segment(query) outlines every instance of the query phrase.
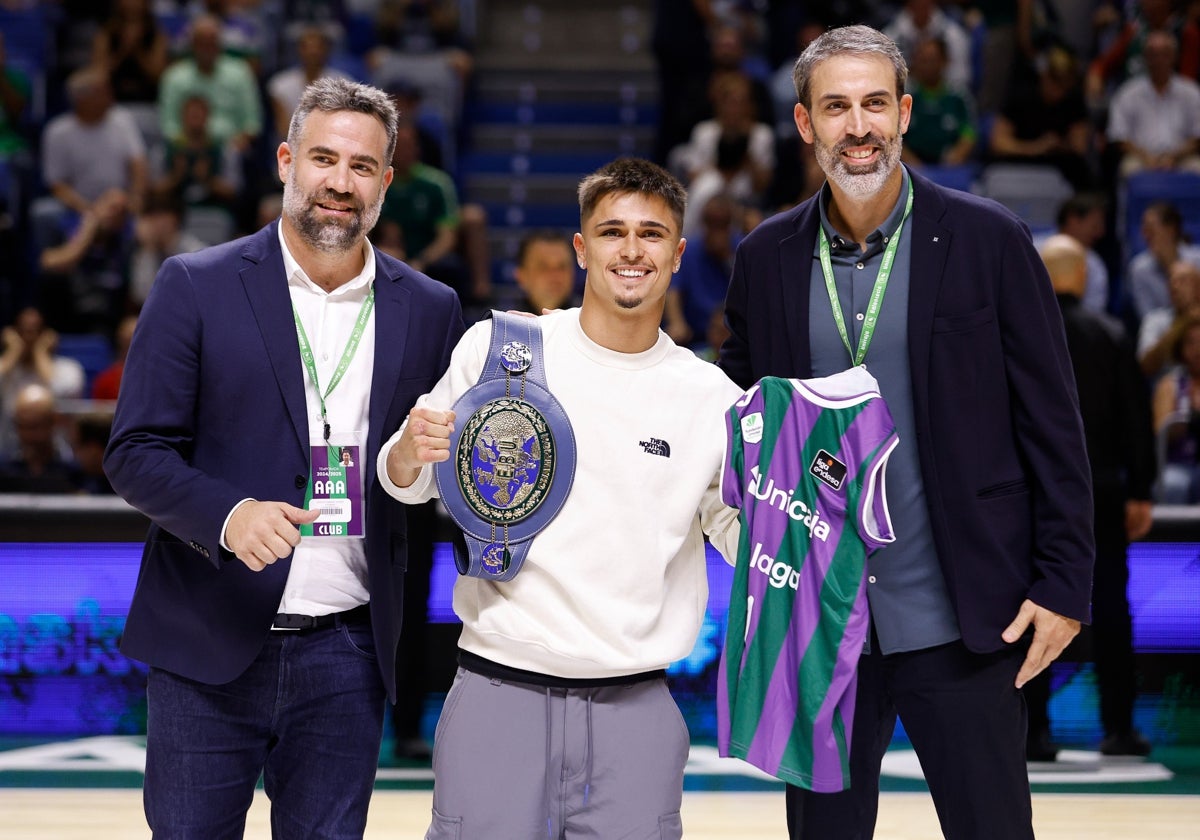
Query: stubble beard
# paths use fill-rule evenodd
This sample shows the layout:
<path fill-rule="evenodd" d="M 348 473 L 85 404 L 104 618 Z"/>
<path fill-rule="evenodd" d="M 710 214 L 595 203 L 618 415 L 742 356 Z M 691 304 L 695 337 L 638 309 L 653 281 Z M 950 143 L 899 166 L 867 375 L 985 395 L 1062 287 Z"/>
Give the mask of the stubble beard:
<path fill-rule="evenodd" d="M 878 194 L 901 161 L 902 135 L 898 133 L 890 140 L 886 140 L 872 133 L 862 138 L 847 138 L 831 147 L 814 135 L 814 151 L 819 166 L 829 179 L 850 197 L 860 199 L 869 198 Z M 852 167 L 841 154 L 845 149 L 864 145 L 878 145 L 881 149 L 881 155 L 874 163 L 864 167 Z"/>
<path fill-rule="evenodd" d="M 283 212 L 301 238 L 310 246 L 325 253 L 337 254 L 346 253 L 360 246 L 361 239 L 373 229 L 378 220 L 385 195 L 382 187 L 375 202 L 368 207 L 355 208 L 350 218 L 343 223 L 335 219 L 322 219 L 317 214 L 316 203 L 323 198 L 328 198 L 340 203 L 349 203 L 353 200 L 328 191 L 320 195 L 303 193 L 296 180 L 296 171 L 293 165 L 284 188 Z"/>

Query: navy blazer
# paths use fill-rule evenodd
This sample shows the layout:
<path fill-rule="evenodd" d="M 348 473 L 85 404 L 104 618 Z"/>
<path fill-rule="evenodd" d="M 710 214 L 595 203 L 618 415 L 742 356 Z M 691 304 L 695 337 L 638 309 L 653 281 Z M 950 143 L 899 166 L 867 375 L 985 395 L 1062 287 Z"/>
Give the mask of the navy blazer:
<path fill-rule="evenodd" d="M 276 221 L 249 237 L 165 261 L 140 316 L 125 367 L 105 467 L 114 489 L 152 521 L 120 649 L 129 657 L 203 683 L 220 684 L 236 678 L 252 662 L 267 637 L 290 569 L 290 557 L 254 573 L 218 544 L 222 527 L 232 508 L 245 497 L 303 505 L 310 455 L 304 377 Z M 465 329 L 455 292 L 376 250 L 375 342 L 365 465 L 365 552 L 368 567 L 372 622 L 380 670 L 390 696 L 395 699 L 395 658 L 402 616 L 403 575 L 407 566 L 405 510 L 376 482 L 375 465 L 380 446 L 400 425 L 418 396 L 429 391 L 448 365 L 451 351 Z"/>
<path fill-rule="evenodd" d="M 1000 633 L 1015 617 L 1024 598 L 1065 616 L 1088 622 L 1094 552 L 1090 474 L 1062 319 L 1048 276 L 1023 221 L 993 201 L 939 186 L 910 170 L 915 192 L 912 216 L 908 337 L 917 445 L 935 545 L 965 645 L 976 652 L 991 652 L 1004 646 Z M 766 220 L 746 237 L 737 250 L 725 313 L 732 335 L 721 349 L 720 366 L 743 388 L 768 375 L 805 378 L 812 375 L 809 349 L 810 279 L 820 214 L 816 195 L 798 207 Z"/>

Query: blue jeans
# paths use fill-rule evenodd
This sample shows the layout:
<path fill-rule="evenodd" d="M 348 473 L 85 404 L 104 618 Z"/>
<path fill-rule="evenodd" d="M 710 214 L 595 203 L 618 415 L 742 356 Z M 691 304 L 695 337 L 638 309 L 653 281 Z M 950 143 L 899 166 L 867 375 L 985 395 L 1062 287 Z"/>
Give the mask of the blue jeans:
<path fill-rule="evenodd" d="M 362 838 L 379 756 L 385 696 L 369 625 L 339 623 L 330 628 L 303 632 L 272 632 L 252 665 L 234 681 L 213 687 L 153 667 L 147 685 L 148 712 L 147 755 L 144 800 L 146 818 L 156 840 L 220 840 L 243 837 L 246 816 L 260 773 L 270 803 L 273 838 Z"/>

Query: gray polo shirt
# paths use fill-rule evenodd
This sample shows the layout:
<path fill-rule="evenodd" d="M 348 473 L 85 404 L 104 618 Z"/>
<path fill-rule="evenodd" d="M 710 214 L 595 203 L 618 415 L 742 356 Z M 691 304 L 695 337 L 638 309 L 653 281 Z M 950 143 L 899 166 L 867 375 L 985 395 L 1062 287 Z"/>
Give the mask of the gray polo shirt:
<path fill-rule="evenodd" d="M 886 477 L 886 495 L 896 541 L 872 554 L 867 561 L 867 590 L 873 626 L 884 654 L 924 649 L 956 640 L 960 633 L 935 550 L 917 452 L 907 332 L 912 216 L 903 228 L 874 335 L 863 364 L 876 379 L 894 419 L 900 441 L 889 460 Z M 910 183 L 906 170 L 898 202 L 882 225 L 868 237 L 865 253 L 852 241 L 839 248 L 838 232 L 830 224 L 827 211 L 831 195 L 828 185 L 823 186 L 819 201 L 821 222 L 830 241 L 834 279 L 852 345 L 856 349 L 864 316 L 888 240 L 901 223 Z M 813 377 L 825 377 L 849 368 L 853 362 L 836 327 L 820 261 L 818 237 L 811 265 L 809 338 Z"/>

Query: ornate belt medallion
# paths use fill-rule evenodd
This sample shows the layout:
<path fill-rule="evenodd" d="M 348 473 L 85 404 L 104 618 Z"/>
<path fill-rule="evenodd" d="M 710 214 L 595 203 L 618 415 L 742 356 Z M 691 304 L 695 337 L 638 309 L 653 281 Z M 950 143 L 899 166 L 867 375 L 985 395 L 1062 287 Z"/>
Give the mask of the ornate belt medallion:
<path fill-rule="evenodd" d="M 435 465 L 435 477 L 446 508 L 463 533 L 463 541 L 455 541 L 455 560 L 460 573 L 498 581 L 510 580 L 519 571 L 534 535 L 547 525 L 560 510 L 572 484 L 575 465 L 575 445 L 572 428 L 560 404 L 546 388 L 540 329 L 535 318 L 493 312 L 491 343 L 485 366 L 476 383 L 453 406 L 462 426 L 450 436 L 451 459 Z"/>

